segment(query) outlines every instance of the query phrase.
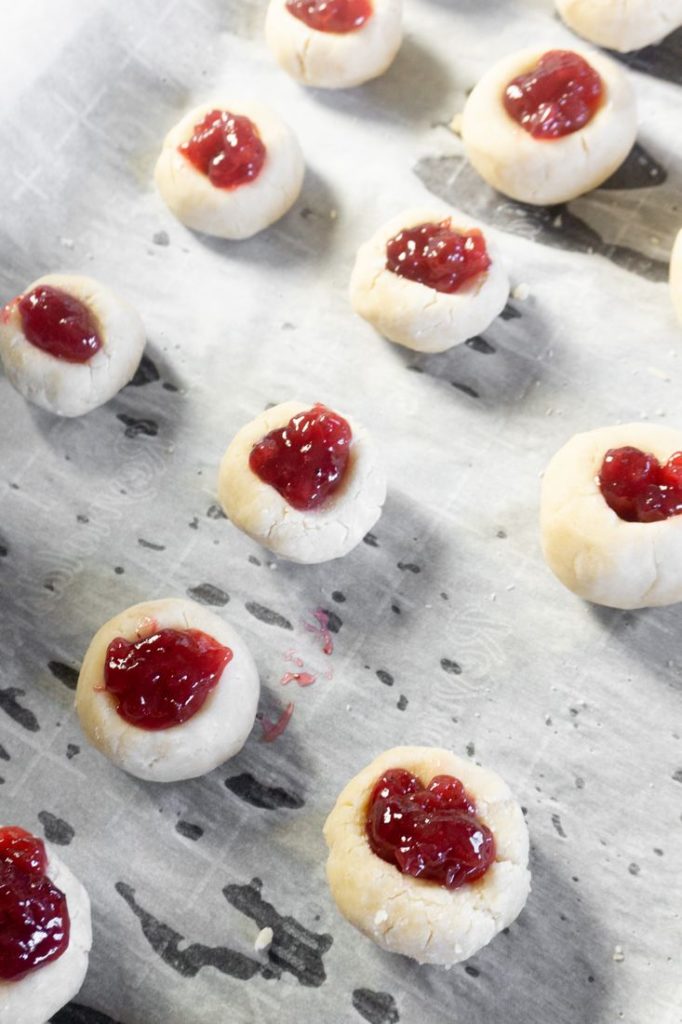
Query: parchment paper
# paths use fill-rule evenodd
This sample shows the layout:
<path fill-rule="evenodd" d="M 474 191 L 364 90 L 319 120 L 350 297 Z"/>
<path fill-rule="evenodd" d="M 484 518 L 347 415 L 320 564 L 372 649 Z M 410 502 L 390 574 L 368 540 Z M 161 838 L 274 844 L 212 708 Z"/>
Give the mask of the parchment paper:
<path fill-rule="evenodd" d="M 539 477 L 549 457 L 575 431 L 639 417 L 680 425 L 680 331 L 664 283 L 671 240 L 682 222 L 681 35 L 628 60 L 641 104 L 640 147 L 611 184 L 563 209 L 531 211 L 497 196 L 465 165 L 459 141 L 445 126 L 483 70 L 496 58 L 531 41 L 569 47 L 575 39 L 555 18 L 550 0 L 410 0 L 404 49 L 384 79 L 345 94 L 303 91 L 275 67 L 261 37 L 265 3 L 247 0 L 0 1 L 4 58 L 0 67 L 0 294 L 5 301 L 42 273 L 67 269 L 96 275 L 124 293 L 142 312 L 150 339 L 142 371 L 114 402 L 77 421 L 60 421 L 31 407 L 0 377 L 1 490 L 0 495 L 0 817 L 46 834 L 91 892 L 96 930 L 90 972 L 76 1004 L 55 1017 L 56 1024 L 228 1024 L 315 1021 L 421 1024 L 672 1024 L 681 1020 L 680 801 L 682 794 L 680 609 L 625 613 L 589 607 L 561 588 L 541 561 L 537 524 Z M 470 962 L 446 972 L 382 953 L 338 917 L 325 884 L 322 824 L 343 784 L 378 752 L 399 742 L 443 744 L 502 773 L 527 811 L 532 840 L 533 893 L 519 921 Z M 205 779 L 173 786 L 146 785 L 119 772 L 85 743 L 71 707 L 77 670 L 91 635 L 113 613 L 142 599 L 188 593 L 228 616 L 250 641 L 263 678 L 262 714 L 273 717 L 291 700 L 296 706 L 288 731 L 272 745 L 261 742 L 259 725 L 240 756 Z M 325 401 L 365 422 L 381 447 L 391 486 L 385 513 L 370 537 L 344 561 L 308 568 L 278 563 L 221 518 L 215 497 L 218 462 L 234 432 L 268 404 L 292 398 Z M 422 357 L 389 345 L 350 312 L 346 289 L 356 248 L 385 218 L 435 193 L 494 227 L 514 281 L 530 288 L 480 339 L 440 356 Z M 151 171 L 163 135 L 185 109 L 226 89 L 267 100 L 288 119 L 300 137 L 309 167 L 302 197 L 284 221 L 250 242 L 230 244 L 195 236 L 175 222 L 153 190 Z M 333 655 L 305 627 L 319 607 L 332 613 Z M 279 685 L 294 656 L 319 679 L 305 690 Z M 269 956 L 254 952 L 255 937 L 267 925 L 276 933 Z"/>

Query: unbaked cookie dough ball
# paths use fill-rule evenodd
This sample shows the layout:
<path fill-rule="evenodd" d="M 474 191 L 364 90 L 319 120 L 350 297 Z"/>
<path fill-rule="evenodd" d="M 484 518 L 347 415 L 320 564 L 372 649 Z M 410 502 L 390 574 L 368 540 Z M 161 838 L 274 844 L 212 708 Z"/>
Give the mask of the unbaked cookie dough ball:
<path fill-rule="evenodd" d="M 138 313 L 123 299 L 108 287 L 91 278 L 79 275 L 51 274 L 38 279 L 0 311 L 0 358 L 9 381 L 29 401 L 52 413 L 67 417 L 80 416 L 109 401 L 132 379 L 139 365 L 145 345 L 145 330 Z"/>
<path fill-rule="evenodd" d="M 671 255 L 669 276 L 670 290 L 673 303 L 680 325 L 682 325 L 682 229 L 676 237 Z"/>
<path fill-rule="evenodd" d="M 349 782 L 340 795 L 323 829 L 329 850 L 327 875 L 333 898 L 346 919 L 385 950 L 413 957 L 419 962 L 449 966 L 469 958 L 515 920 L 525 904 L 530 888 L 528 832 L 521 809 L 504 781 L 497 774 L 462 759 L 447 750 L 429 747 L 399 747 L 383 753 Z"/>
<path fill-rule="evenodd" d="M 0 1024 L 45 1024 L 79 992 L 86 975 L 92 940 L 90 902 L 85 888 L 62 862 L 51 847 L 25 830 L 14 826 L 0 827 L 0 918 L 3 924 L 0 940 Z"/>
<path fill-rule="evenodd" d="M 508 196 L 533 205 L 550 205 L 566 202 L 599 186 L 622 164 L 636 140 L 637 120 L 634 92 L 624 72 L 610 59 L 594 51 L 543 50 L 535 48 L 514 53 L 497 62 L 483 77 L 470 94 L 458 125 L 468 159 L 489 185 Z"/>
<path fill-rule="evenodd" d="M 203 104 L 186 114 L 165 138 L 155 171 L 156 184 L 163 199 L 178 219 L 189 228 L 209 235 L 236 240 L 249 238 L 277 221 L 290 209 L 300 195 L 304 174 L 304 161 L 298 141 L 292 131 L 276 113 L 260 103 L 225 99 Z"/>
<path fill-rule="evenodd" d="M 136 777 L 157 782 L 171 782 L 202 776 L 235 755 L 243 746 L 254 724 L 260 686 L 256 666 L 247 646 L 232 626 L 191 600 L 173 598 L 140 603 L 115 616 L 96 633 L 84 657 L 76 693 L 76 708 L 84 734 L 113 763 Z"/>
<path fill-rule="evenodd" d="M 556 7 L 564 22 L 577 33 L 594 44 L 622 52 L 627 52 L 660 42 L 670 33 L 682 25 L 682 0 L 556 0 Z"/>
<path fill-rule="evenodd" d="M 378 520 L 386 495 L 386 481 L 371 440 L 365 429 L 352 419 L 320 404 L 312 406 L 296 401 L 289 401 L 268 409 L 239 431 L 227 449 L 220 468 L 218 492 L 223 509 L 233 524 L 271 551 L 291 561 L 312 564 L 340 557 L 353 549 Z"/>
<path fill-rule="evenodd" d="M 549 567 L 566 587 L 581 597 L 598 604 L 625 609 L 664 605 L 682 601 L 682 431 L 641 422 L 603 428 L 576 435 L 551 459 L 543 478 L 541 505 L 542 548 Z"/>
<path fill-rule="evenodd" d="M 266 38 L 269 47 L 281 67 L 297 80 L 305 85 L 332 89 L 353 87 L 383 74 L 394 60 L 402 42 L 402 0 L 270 0 L 266 21 Z"/>
<path fill-rule="evenodd" d="M 468 216 L 444 207 L 425 207 L 406 210 L 384 225 L 359 249 L 350 282 L 350 296 L 353 309 L 390 340 L 417 351 L 429 353 L 441 352 L 485 331 L 503 309 L 509 297 L 509 280 L 497 247 L 489 235 L 471 225 Z"/>

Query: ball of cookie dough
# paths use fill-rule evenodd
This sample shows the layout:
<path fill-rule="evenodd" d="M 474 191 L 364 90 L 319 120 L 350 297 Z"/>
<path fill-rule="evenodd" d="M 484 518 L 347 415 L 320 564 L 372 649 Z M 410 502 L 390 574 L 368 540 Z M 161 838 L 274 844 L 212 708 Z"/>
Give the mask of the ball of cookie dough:
<path fill-rule="evenodd" d="M 528 866 L 529 838 L 522 812 L 505 782 L 497 774 L 462 759 L 447 750 L 428 747 L 398 747 L 383 753 L 345 786 L 325 824 L 324 832 L 329 850 L 327 876 L 333 898 L 344 918 L 384 949 L 412 957 L 420 962 L 449 966 L 469 958 L 515 920 L 525 904 L 531 886 Z M 372 852 L 366 833 L 367 809 L 374 787 L 383 774 L 395 768 L 408 770 L 426 786 L 434 777 L 447 774 L 459 780 L 475 803 L 477 817 L 494 834 L 496 858 L 481 878 L 454 890 L 404 873 Z"/>
<path fill-rule="evenodd" d="M 681 326 L 682 324 L 682 229 L 676 237 L 671 255 L 669 276 L 670 290 L 674 308 Z"/>
<path fill-rule="evenodd" d="M 347 88 L 359 85 L 383 74 L 393 62 L 402 42 L 402 0 L 371 0 L 372 13 L 358 29 L 345 32 L 319 31 L 291 13 L 287 6 L 287 0 L 270 0 L 265 29 L 268 46 L 282 68 L 298 81 L 309 86 L 331 89 Z"/>
<path fill-rule="evenodd" d="M 386 481 L 372 441 L 366 430 L 354 420 L 342 414 L 352 432 L 347 465 L 338 487 L 321 506 L 311 509 L 296 508 L 273 486 L 263 481 L 250 467 L 251 450 L 271 432 L 285 427 L 294 418 L 312 409 L 301 401 L 289 401 L 266 410 L 238 432 L 226 451 L 220 467 L 218 490 L 219 499 L 227 517 L 238 528 L 279 556 L 295 562 L 311 564 L 342 557 L 353 549 L 378 520 L 386 495 Z"/>
<path fill-rule="evenodd" d="M 416 351 L 428 353 L 441 352 L 462 343 L 486 330 L 506 305 L 509 295 L 509 280 L 497 247 L 488 234 L 483 235 L 490 262 L 488 269 L 466 281 L 457 291 L 450 293 L 443 292 L 389 270 L 387 264 L 387 243 L 402 231 L 423 224 L 438 224 L 448 219 L 455 231 L 469 231 L 472 226 L 467 216 L 447 208 L 430 206 L 410 209 L 400 214 L 382 226 L 358 251 L 350 283 L 350 298 L 353 309 L 390 340 Z"/>
<path fill-rule="evenodd" d="M 469 96 L 458 125 L 467 156 L 473 166 L 489 185 L 511 198 L 534 205 L 551 205 L 566 202 L 599 186 L 621 165 L 636 141 L 637 119 L 634 92 L 624 72 L 609 58 L 592 51 L 573 50 L 599 74 L 604 91 L 599 108 L 583 127 L 557 138 L 535 138 L 507 113 L 503 101 L 505 90 L 512 80 L 533 68 L 548 50 L 533 48 L 514 53 L 502 59 L 483 76 Z"/>
<path fill-rule="evenodd" d="M 682 0 L 581 0 L 556 0 L 556 7 L 564 22 L 578 34 L 593 43 L 620 52 L 627 52 L 660 42 L 670 33 L 682 25 Z"/>
<path fill-rule="evenodd" d="M 304 160 L 298 140 L 286 123 L 272 110 L 258 102 L 224 99 L 203 104 L 187 113 L 166 136 L 155 170 L 155 181 L 162 198 L 177 218 L 190 229 L 221 238 L 239 240 L 251 237 L 280 219 L 296 201 L 301 191 L 304 175 Z M 229 187 L 215 186 L 209 176 L 193 164 L 181 148 L 199 135 L 206 118 L 214 112 L 248 119 L 262 145 L 253 177 L 243 173 L 241 183 Z M 215 148 L 206 152 L 206 157 L 219 164 L 221 155 L 220 144 L 226 152 L 235 140 L 228 132 L 223 136 L 225 143 L 214 142 Z"/>
<path fill-rule="evenodd" d="M 0 313 L 0 358 L 9 381 L 30 402 L 52 413 L 67 417 L 80 416 L 109 401 L 132 379 L 139 365 L 145 345 L 145 330 L 139 315 L 128 303 L 112 290 L 94 279 L 80 275 L 50 274 L 40 278 L 27 287 L 23 294 L 12 301 Z M 21 311 L 22 299 L 41 292 L 73 299 L 82 304 L 100 343 L 98 348 L 93 344 L 93 355 L 81 361 L 74 361 L 29 341 Z M 41 323 L 41 332 L 47 332 L 49 328 Z"/>
<path fill-rule="evenodd" d="M 563 584 L 579 596 L 597 604 L 624 609 L 666 605 L 682 600 L 682 516 L 677 515 L 657 522 L 625 521 L 607 504 L 599 485 L 599 476 L 605 455 L 609 450 L 629 446 L 656 457 L 663 465 L 676 452 L 682 451 L 682 431 L 640 422 L 603 428 L 575 435 L 551 460 L 544 475 L 541 499 L 541 527 L 543 552 L 548 565 Z"/>
<path fill-rule="evenodd" d="M 0 981 L 0 1024 L 43 1024 L 75 997 L 81 988 L 87 972 L 92 939 L 90 900 L 84 887 L 60 859 L 49 844 L 45 844 L 48 857 L 47 876 L 55 887 L 63 893 L 66 898 L 70 921 L 70 935 L 68 947 L 59 958 L 33 971 L 17 981 Z"/>
<path fill-rule="evenodd" d="M 82 729 L 89 741 L 116 765 L 136 777 L 157 782 L 171 782 L 197 777 L 209 772 L 240 751 L 254 724 L 260 688 L 258 673 L 249 649 L 235 629 L 221 618 L 190 600 L 171 598 L 141 603 L 129 608 L 114 617 L 95 634 L 83 661 L 76 692 L 76 708 Z M 109 646 L 116 637 L 135 642 L 163 630 L 200 630 L 231 651 L 232 656 L 201 708 L 185 721 L 171 727 L 154 730 L 133 725 L 119 714 L 116 700 L 104 687 L 104 671 Z"/>

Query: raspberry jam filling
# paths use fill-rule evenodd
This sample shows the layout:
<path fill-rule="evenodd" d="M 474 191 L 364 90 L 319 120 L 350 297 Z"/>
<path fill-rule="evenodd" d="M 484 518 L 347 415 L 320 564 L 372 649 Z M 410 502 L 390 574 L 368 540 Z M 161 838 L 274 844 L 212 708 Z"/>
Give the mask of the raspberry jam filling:
<path fill-rule="evenodd" d="M 287 0 L 286 7 L 289 13 L 316 31 L 339 34 L 346 34 L 360 29 L 372 17 L 373 9 L 371 0 Z"/>
<path fill-rule="evenodd" d="M 545 53 L 533 68 L 512 80 L 506 87 L 503 98 L 504 106 L 509 116 L 534 138 L 542 140 L 560 138 L 581 129 L 594 117 L 604 94 L 604 85 L 597 71 L 581 56 L 571 51 L 553 50 Z"/>
<path fill-rule="evenodd" d="M 213 110 L 195 127 L 193 136 L 185 143 L 179 146 L 179 150 L 197 170 L 206 176 L 215 187 L 228 190 L 235 189 L 256 179 L 262 171 L 266 157 L 266 148 L 254 123 L 247 116 L 235 115 L 227 111 Z"/>
<path fill-rule="evenodd" d="M 58 359 L 73 363 L 86 363 L 103 347 L 96 320 L 86 305 L 71 295 L 59 289 L 44 285 L 37 287 L 17 300 L 24 335 L 31 344 Z"/>
<path fill-rule="evenodd" d="M 291 506 L 300 511 L 314 510 L 323 505 L 342 485 L 348 464 L 352 434 L 350 426 L 344 418 L 318 403 L 310 410 L 292 417 L 286 426 L 272 431 L 253 446 L 249 461 L 250 468 L 263 482 L 273 487 Z"/>
<path fill-rule="evenodd" d="M 427 786 L 405 769 L 393 769 L 386 772 L 376 783 L 368 804 L 366 831 L 371 849 L 381 859 L 395 866 L 404 874 L 434 882 L 449 889 L 455 889 L 481 878 L 495 861 L 495 842 L 491 831 L 477 818 L 475 805 L 459 780 L 446 774 L 434 777 Z"/>
<path fill-rule="evenodd" d="M 466 232 L 460 232 L 453 229 L 449 220 L 438 223 L 425 223 L 402 231 L 388 242 L 386 248 L 386 268 L 395 274 L 447 294 L 454 294 L 469 280 L 487 271 L 491 264 L 483 235 L 477 228 Z"/>
<path fill-rule="evenodd" d="M 649 523 L 663 520 L 682 513 L 682 452 L 674 453 L 663 466 L 654 455 L 645 453 L 634 447 L 627 446 L 607 451 L 599 473 L 599 484 L 602 495 L 609 506 L 621 519 L 631 522 Z"/>
<path fill-rule="evenodd" d="M 118 714 L 129 724 L 151 731 L 167 729 L 186 722 L 202 708 L 233 656 L 232 651 L 201 631 L 193 629 L 184 630 L 164 629 L 133 642 L 121 637 L 113 639 L 108 647 L 105 660 L 104 683 L 106 691 L 116 698 Z"/>
<path fill-rule="evenodd" d="M 70 921 L 65 895 L 55 887 L 47 876 L 47 856 L 43 842 L 21 828 L 10 826 L 0 828 L 0 981 L 7 982 L 20 980 L 31 972 L 59 958 L 69 945 Z"/>

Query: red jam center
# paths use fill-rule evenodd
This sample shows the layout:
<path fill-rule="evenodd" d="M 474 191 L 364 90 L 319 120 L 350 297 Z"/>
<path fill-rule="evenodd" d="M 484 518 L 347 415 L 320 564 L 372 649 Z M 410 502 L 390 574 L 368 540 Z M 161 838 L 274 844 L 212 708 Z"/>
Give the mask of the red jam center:
<path fill-rule="evenodd" d="M 491 262 L 482 233 L 476 229 L 466 232 L 458 232 L 452 228 L 450 220 L 439 223 L 426 223 L 402 231 L 388 242 L 386 247 L 387 259 L 386 266 L 389 271 L 443 293 L 454 294 L 469 280 L 486 271 L 490 267 Z"/>
<path fill-rule="evenodd" d="M 262 170 L 266 157 L 266 148 L 254 123 L 247 117 L 220 110 L 213 110 L 205 116 L 202 122 L 197 124 L 190 140 L 179 147 L 179 151 L 217 188 L 234 189 L 256 179 Z"/>
<path fill-rule="evenodd" d="M 99 334 L 97 322 L 86 305 L 64 291 L 48 286 L 39 286 L 17 300 L 24 335 L 31 344 L 58 359 L 74 363 L 85 363 L 101 349 L 103 344 Z"/>
<path fill-rule="evenodd" d="M 393 769 L 385 773 L 375 786 L 369 801 L 366 829 L 371 849 L 378 857 L 394 865 L 404 874 L 431 881 L 450 889 L 455 889 L 482 877 L 495 860 L 495 842 L 491 831 L 477 818 L 475 805 L 458 779 L 447 775 L 435 776 L 426 788 L 412 773 L 402 769 Z"/>
<path fill-rule="evenodd" d="M 287 0 L 286 7 L 290 14 L 302 21 L 314 30 L 328 33 L 345 34 L 358 30 L 369 20 L 373 12 L 371 0 Z"/>
<path fill-rule="evenodd" d="M 43 842 L 21 828 L 12 826 L 0 828 L 0 982 L 18 981 L 31 972 L 59 958 L 66 950 L 69 944 L 70 924 L 66 898 L 52 883 L 46 875 L 47 857 Z"/>
<path fill-rule="evenodd" d="M 233 656 L 232 651 L 201 631 L 192 629 L 187 630 L 163 629 L 143 639 L 132 642 L 120 637 L 113 640 L 107 649 L 104 677 L 105 690 L 118 699 L 117 712 L 127 723 L 148 730 L 167 729 L 187 721 L 201 709 Z"/>
<path fill-rule="evenodd" d="M 602 494 L 609 507 L 622 519 L 627 521 L 649 523 L 663 520 L 682 513 L 682 452 L 674 453 L 663 466 L 654 455 L 645 453 L 634 447 L 627 446 L 609 450 L 606 454 L 599 473 L 599 483 Z"/>
<path fill-rule="evenodd" d="M 510 117 L 536 139 L 557 139 L 583 128 L 594 116 L 601 102 L 604 91 L 602 80 L 596 70 L 582 57 L 571 51 L 553 50 L 545 53 L 534 68 L 515 78 L 507 85 L 503 99 L 505 108 Z"/>
<path fill-rule="evenodd" d="M 316 404 L 312 409 L 293 417 L 286 426 L 272 431 L 252 448 L 249 463 L 251 470 L 265 483 L 275 488 L 290 505 L 300 511 L 312 510 L 320 507 L 342 484 L 348 463 L 352 433 L 350 426 L 344 418 L 320 404 Z"/>

